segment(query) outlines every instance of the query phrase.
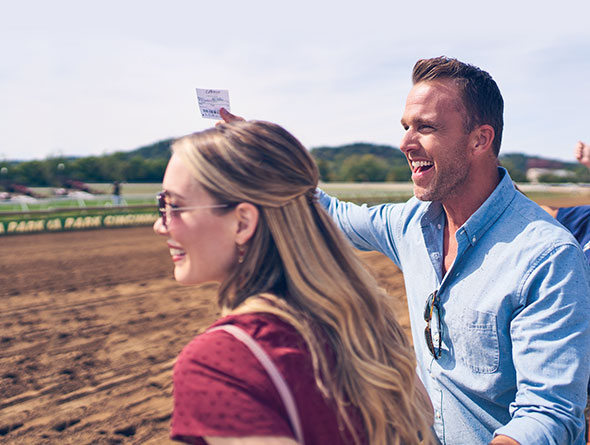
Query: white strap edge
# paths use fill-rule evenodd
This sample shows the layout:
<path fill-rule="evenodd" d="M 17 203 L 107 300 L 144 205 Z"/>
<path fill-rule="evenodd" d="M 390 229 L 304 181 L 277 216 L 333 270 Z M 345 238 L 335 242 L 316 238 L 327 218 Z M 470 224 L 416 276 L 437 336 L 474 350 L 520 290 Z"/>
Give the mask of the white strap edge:
<path fill-rule="evenodd" d="M 247 346 L 265 369 L 280 395 L 288 414 L 290 421 L 292 427 L 298 443 L 304 445 L 304 441 L 300 419 L 297 410 L 294 398 L 287 384 L 272 360 L 257 342 L 247 333 L 242 329 L 234 325 L 222 325 L 210 329 L 205 332 L 211 332 L 217 330 L 222 330 L 232 335 Z"/>

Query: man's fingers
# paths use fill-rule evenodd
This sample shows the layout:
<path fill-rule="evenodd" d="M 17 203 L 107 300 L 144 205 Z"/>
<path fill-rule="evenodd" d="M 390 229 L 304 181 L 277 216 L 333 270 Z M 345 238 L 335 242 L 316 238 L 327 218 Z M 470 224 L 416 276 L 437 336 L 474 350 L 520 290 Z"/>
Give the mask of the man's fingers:
<path fill-rule="evenodd" d="M 224 108 L 220 108 L 220 116 L 222 117 L 223 121 L 228 123 L 230 122 L 238 121 L 242 121 L 246 120 L 241 116 L 237 116 L 233 114 Z"/>

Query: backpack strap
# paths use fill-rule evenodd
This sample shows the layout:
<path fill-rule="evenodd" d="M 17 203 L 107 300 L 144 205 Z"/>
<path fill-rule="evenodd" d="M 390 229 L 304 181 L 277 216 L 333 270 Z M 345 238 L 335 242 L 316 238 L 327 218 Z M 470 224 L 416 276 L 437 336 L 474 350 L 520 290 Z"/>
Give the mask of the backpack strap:
<path fill-rule="evenodd" d="M 264 368 L 275 386 L 282 400 L 290 420 L 291 427 L 295 435 L 298 444 L 304 445 L 304 439 L 300 419 L 297 410 L 295 401 L 291 391 L 284 379 L 270 357 L 252 337 L 242 329 L 234 325 L 221 325 L 205 331 L 210 332 L 218 330 L 222 330 L 230 334 L 249 348 L 252 353 Z"/>

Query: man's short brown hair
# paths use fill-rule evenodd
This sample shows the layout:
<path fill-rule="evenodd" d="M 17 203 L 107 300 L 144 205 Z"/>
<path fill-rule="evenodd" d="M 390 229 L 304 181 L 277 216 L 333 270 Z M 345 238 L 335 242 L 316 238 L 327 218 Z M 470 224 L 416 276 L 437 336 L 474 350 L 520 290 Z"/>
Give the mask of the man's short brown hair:
<path fill-rule="evenodd" d="M 465 118 L 464 123 L 466 131 L 472 131 L 477 125 L 489 124 L 494 129 L 495 135 L 492 146 L 495 155 L 498 156 L 501 143 L 503 128 L 503 114 L 504 102 L 497 84 L 489 74 L 479 68 L 452 58 L 440 57 L 418 60 L 413 69 L 412 78 L 413 84 L 435 80 L 450 79 L 454 81 L 462 95 L 462 100 L 465 110 Z"/>

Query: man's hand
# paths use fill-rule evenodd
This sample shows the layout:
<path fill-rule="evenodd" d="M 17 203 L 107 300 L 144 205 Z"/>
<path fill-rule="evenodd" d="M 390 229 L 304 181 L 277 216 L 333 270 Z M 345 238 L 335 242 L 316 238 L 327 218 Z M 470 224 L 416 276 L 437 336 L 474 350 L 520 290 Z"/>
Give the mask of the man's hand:
<path fill-rule="evenodd" d="M 222 106 L 219 111 L 220 115 L 224 122 L 218 122 L 221 123 L 228 123 L 236 121 L 245 121 L 245 119 L 244 118 L 233 114 L 224 108 Z"/>
<path fill-rule="evenodd" d="M 575 156 L 579 163 L 586 166 L 590 169 L 590 144 L 586 144 L 582 141 L 578 141 L 575 148 Z"/>

